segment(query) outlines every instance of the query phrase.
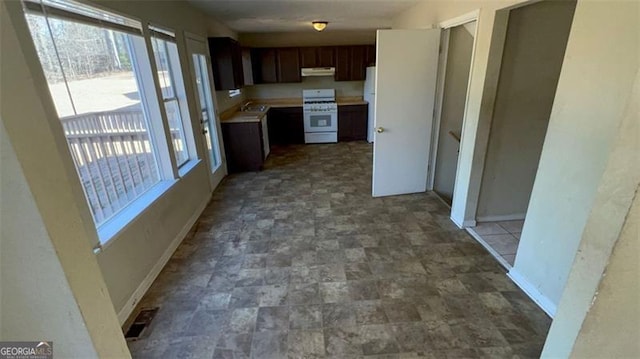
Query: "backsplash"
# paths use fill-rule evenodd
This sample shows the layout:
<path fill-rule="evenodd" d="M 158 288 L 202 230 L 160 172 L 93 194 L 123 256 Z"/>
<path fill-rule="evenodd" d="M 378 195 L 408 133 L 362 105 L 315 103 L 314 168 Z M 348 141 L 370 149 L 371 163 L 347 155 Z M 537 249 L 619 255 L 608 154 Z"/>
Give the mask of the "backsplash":
<path fill-rule="evenodd" d="M 251 98 L 246 96 L 246 88 L 241 90 L 241 94 L 233 97 L 229 97 L 229 91 L 216 91 L 216 95 L 218 110 L 218 114 L 222 113 L 231 108 L 244 102 L 246 98 Z"/>
<path fill-rule="evenodd" d="M 336 97 L 348 97 L 363 96 L 364 86 L 364 81 L 343 81 L 337 82 L 331 77 L 304 77 L 300 83 L 264 84 L 247 86 L 243 89 L 243 93 L 246 99 L 263 99 L 286 98 L 298 98 L 302 97 L 302 90 L 307 89 L 336 89 Z"/>

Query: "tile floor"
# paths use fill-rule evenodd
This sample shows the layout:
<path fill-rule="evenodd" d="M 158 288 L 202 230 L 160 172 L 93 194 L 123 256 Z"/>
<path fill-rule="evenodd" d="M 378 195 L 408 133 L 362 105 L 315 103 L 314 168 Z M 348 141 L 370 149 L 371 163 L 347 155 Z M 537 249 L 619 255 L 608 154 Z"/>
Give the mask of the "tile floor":
<path fill-rule="evenodd" d="M 484 245 L 489 246 L 499 261 L 501 258 L 508 268 L 513 266 L 524 222 L 524 220 L 516 220 L 512 221 L 492 222 L 484 222 L 480 223 L 475 227 L 469 229 L 475 236 L 480 238 L 484 243 Z"/>
<path fill-rule="evenodd" d="M 507 278 L 503 269 L 466 231 L 459 230 L 449 221 L 446 207 L 431 193 L 381 198 L 371 198 L 372 146 L 365 143 L 340 143 L 333 145 L 311 145 L 274 149 L 263 172 L 232 175 L 223 182 L 192 232 L 183 242 L 140 303 L 139 307 L 160 306 L 159 312 L 141 340 L 128 343 L 135 358 L 464 358 L 538 357 L 551 320 Z"/>

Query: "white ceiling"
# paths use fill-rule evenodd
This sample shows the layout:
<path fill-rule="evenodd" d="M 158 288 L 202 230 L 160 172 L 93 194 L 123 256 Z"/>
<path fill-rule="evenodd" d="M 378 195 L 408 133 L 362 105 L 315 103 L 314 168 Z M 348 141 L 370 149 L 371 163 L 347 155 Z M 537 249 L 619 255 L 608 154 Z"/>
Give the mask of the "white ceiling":
<path fill-rule="evenodd" d="M 272 32 L 313 31 L 309 23 L 315 20 L 328 21 L 329 25 L 326 31 L 335 30 L 359 30 L 385 28 L 391 27 L 391 20 L 394 16 L 416 4 L 419 0 L 276 0 L 187 0 L 211 16 L 239 33 L 256 32 Z"/>

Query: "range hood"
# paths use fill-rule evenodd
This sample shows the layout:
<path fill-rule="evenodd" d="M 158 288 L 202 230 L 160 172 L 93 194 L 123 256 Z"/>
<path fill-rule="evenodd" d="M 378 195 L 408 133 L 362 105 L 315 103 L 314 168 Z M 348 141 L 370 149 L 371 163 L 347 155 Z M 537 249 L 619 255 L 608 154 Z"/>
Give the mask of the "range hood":
<path fill-rule="evenodd" d="M 301 76 L 305 77 L 316 76 L 334 76 L 335 74 L 335 67 L 315 67 L 313 68 L 302 68 L 301 71 Z"/>

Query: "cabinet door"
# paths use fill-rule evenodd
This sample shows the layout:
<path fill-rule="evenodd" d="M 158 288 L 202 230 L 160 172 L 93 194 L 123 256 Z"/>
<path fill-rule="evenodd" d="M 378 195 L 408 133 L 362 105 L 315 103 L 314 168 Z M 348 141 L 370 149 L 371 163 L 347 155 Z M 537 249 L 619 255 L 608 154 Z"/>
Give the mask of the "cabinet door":
<path fill-rule="evenodd" d="M 269 110 L 267 115 L 269 143 L 272 145 L 279 145 L 283 144 L 282 136 L 283 132 L 281 119 L 282 115 L 280 109 L 273 108 Z"/>
<path fill-rule="evenodd" d="M 376 45 L 369 45 L 367 46 L 366 47 L 366 62 L 365 60 L 366 67 L 371 66 L 375 66 L 376 62 Z"/>
<path fill-rule="evenodd" d="M 281 48 L 277 50 L 278 78 L 279 82 L 284 83 L 297 82 L 301 82 L 300 63 L 298 48 Z"/>
<path fill-rule="evenodd" d="M 335 47 L 335 81 L 350 81 L 350 72 L 351 68 L 350 63 L 351 60 L 350 47 L 346 46 Z"/>
<path fill-rule="evenodd" d="M 366 74 L 366 69 L 365 64 L 366 46 L 351 46 L 350 71 L 350 81 L 364 81 Z"/>
<path fill-rule="evenodd" d="M 218 37 L 208 39 L 209 46 L 212 63 L 212 67 L 214 78 L 214 85 L 216 90 L 228 90 L 240 88 L 243 83 L 241 50 L 237 42 L 230 38 Z"/>
<path fill-rule="evenodd" d="M 367 140 L 368 124 L 368 105 L 356 105 L 352 106 L 353 110 L 351 118 L 352 124 L 352 134 L 354 140 Z"/>
<path fill-rule="evenodd" d="M 223 123 L 221 127 L 223 136 L 228 171 L 231 173 L 249 171 L 260 171 L 264 162 L 261 135 L 261 125 L 258 121 L 253 123 Z"/>
<path fill-rule="evenodd" d="M 300 67 L 305 68 L 318 67 L 318 48 L 314 47 L 302 47 L 299 49 L 300 53 Z"/>
<path fill-rule="evenodd" d="M 277 64 L 276 49 L 270 49 L 266 48 L 264 49 L 256 49 L 255 52 L 256 56 L 251 60 L 256 62 L 256 66 L 254 68 L 254 79 L 256 83 L 278 83 L 277 68 Z"/>
<path fill-rule="evenodd" d="M 239 89 L 244 87 L 244 73 L 243 68 L 242 49 L 240 45 L 237 41 L 233 40 L 231 41 L 233 70 L 234 85 L 234 89 Z"/>
<path fill-rule="evenodd" d="M 304 144 L 304 131 L 303 114 L 302 107 L 293 107 L 284 109 L 285 117 L 284 115 L 286 132 L 285 138 L 287 144 Z"/>
<path fill-rule="evenodd" d="M 367 139 L 368 111 L 368 105 L 341 105 L 338 110 L 338 137 L 339 141 L 354 141 L 365 140 Z"/>
<path fill-rule="evenodd" d="M 292 107 L 290 108 L 272 108 L 267 115 L 268 121 L 269 142 L 273 145 L 304 144 L 304 134 L 303 115 L 301 107 Z"/>
<path fill-rule="evenodd" d="M 340 106 L 338 112 L 338 141 L 342 142 L 345 141 L 351 141 L 353 136 L 352 131 L 352 127 L 351 112 L 346 109 L 345 110 L 345 106 Z"/>
<path fill-rule="evenodd" d="M 334 48 L 330 47 L 329 47 L 318 47 L 317 50 L 317 63 L 319 67 L 335 67 Z"/>

